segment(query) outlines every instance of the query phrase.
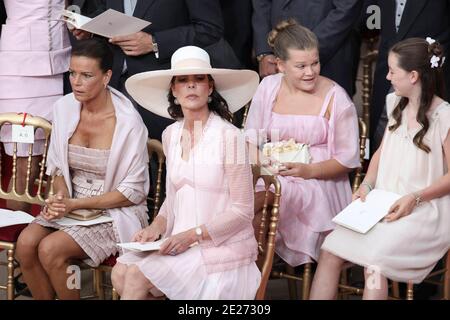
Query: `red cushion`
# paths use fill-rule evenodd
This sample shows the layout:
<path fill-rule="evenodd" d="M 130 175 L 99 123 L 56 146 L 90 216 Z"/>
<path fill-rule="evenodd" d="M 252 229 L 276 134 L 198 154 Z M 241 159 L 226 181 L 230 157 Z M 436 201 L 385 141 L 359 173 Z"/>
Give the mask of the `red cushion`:
<path fill-rule="evenodd" d="M 109 257 L 100 264 L 104 266 L 114 267 L 116 263 L 116 258 L 117 260 L 118 255 L 113 256 L 112 254 L 110 257 Z"/>
<path fill-rule="evenodd" d="M 0 241 L 12 242 L 16 242 L 21 232 L 27 225 L 28 224 L 22 224 L 20 225 L 16 225 L 0 228 Z"/>

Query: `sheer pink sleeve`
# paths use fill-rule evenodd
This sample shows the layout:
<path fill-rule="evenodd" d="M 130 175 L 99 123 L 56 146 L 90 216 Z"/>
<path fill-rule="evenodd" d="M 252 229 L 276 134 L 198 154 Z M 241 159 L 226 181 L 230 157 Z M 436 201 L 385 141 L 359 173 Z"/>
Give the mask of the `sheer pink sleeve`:
<path fill-rule="evenodd" d="M 224 145 L 224 154 L 226 159 L 234 159 L 234 161 L 227 161 L 224 165 L 224 173 L 227 179 L 228 183 L 229 196 L 231 205 L 227 211 L 220 214 L 206 224 L 206 228 L 214 244 L 218 246 L 229 238 L 243 229 L 248 228 L 252 223 L 254 212 L 253 184 L 252 179 L 251 167 L 248 160 L 248 151 L 244 139 L 237 131 L 233 139 L 225 139 L 228 141 Z M 232 152 L 232 157 L 228 152 Z"/>
<path fill-rule="evenodd" d="M 332 157 L 342 165 L 348 168 L 356 168 L 360 166 L 359 155 L 359 136 L 358 119 L 355 107 L 352 103 L 351 105 L 342 110 L 337 116 L 334 124 L 333 135 L 334 136 Z"/>

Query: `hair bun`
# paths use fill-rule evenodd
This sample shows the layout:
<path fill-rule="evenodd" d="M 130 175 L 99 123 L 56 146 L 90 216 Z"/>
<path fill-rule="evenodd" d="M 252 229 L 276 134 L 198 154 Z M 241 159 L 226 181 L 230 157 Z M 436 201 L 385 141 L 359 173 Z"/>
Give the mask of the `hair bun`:
<path fill-rule="evenodd" d="M 279 22 L 273 30 L 269 33 L 268 38 L 268 42 L 269 46 L 273 49 L 275 47 L 275 43 L 276 39 L 280 33 L 293 26 L 298 25 L 299 25 L 295 19 L 291 18 L 288 19 L 280 22 Z"/>

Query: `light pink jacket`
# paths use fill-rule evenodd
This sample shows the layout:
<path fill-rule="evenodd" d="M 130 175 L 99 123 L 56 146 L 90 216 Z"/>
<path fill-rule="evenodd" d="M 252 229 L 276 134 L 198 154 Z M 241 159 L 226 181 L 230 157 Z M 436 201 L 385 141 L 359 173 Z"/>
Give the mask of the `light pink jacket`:
<path fill-rule="evenodd" d="M 149 191 L 148 154 L 146 144 L 148 135 L 147 130 L 141 118 L 130 101 L 121 93 L 113 88 L 109 88 L 115 110 L 116 124 L 106 171 L 105 179 L 104 192 L 131 189 L 133 193 L 127 192 L 123 194 L 136 205 L 132 206 L 116 208 L 107 210 L 113 219 L 121 242 L 129 242 L 137 231 L 143 229 L 139 217 L 147 213 L 146 198 Z M 53 119 L 52 131 L 47 163 L 47 175 L 54 175 L 60 169 L 70 194 L 72 194 L 72 185 L 68 162 L 68 142 L 77 127 L 80 117 L 81 104 L 75 99 L 73 94 L 68 94 L 56 102 L 53 109 Z"/>
<path fill-rule="evenodd" d="M 246 147 L 244 137 L 240 139 L 242 143 L 237 147 L 236 141 L 240 136 L 240 131 L 236 128 L 216 115 L 211 115 L 200 142 L 194 148 L 197 155 L 194 171 L 194 185 L 196 196 L 201 204 L 196 208 L 185 207 L 181 204 L 176 205 L 183 210 L 195 210 L 201 221 L 206 221 L 205 226 L 212 240 L 205 240 L 200 243 L 202 256 L 207 272 L 211 273 L 234 269 L 254 262 L 257 257 L 257 245 L 252 224 L 254 213 L 252 173 L 250 165 L 246 158 Z M 167 228 L 164 237 L 171 236 L 173 227 L 175 215 L 174 213 L 175 187 L 170 178 L 170 173 L 175 161 L 180 161 L 177 151 L 183 125 L 183 121 L 178 121 L 167 128 L 163 134 L 163 145 L 167 163 L 166 197 L 159 214 L 167 219 Z M 214 187 L 204 187 L 212 182 L 214 183 Z"/>

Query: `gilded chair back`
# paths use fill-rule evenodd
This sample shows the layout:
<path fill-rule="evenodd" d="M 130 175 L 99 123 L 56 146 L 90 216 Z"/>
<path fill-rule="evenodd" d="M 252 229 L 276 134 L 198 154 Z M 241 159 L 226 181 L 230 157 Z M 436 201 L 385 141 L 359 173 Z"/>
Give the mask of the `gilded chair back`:
<path fill-rule="evenodd" d="M 368 134 L 367 126 L 363 119 L 359 118 L 359 137 L 360 159 L 360 167 L 356 169 L 355 175 L 353 180 L 352 189 L 354 193 L 359 187 L 364 177 L 364 168 L 366 153 L 366 145 Z"/>
<path fill-rule="evenodd" d="M 257 233 L 258 253 L 258 259 L 257 264 L 261 271 L 261 281 L 260 286 L 256 294 L 256 300 L 264 300 L 268 281 L 271 273 L 275 249 L 275 239 L 278 223 L 280 199 L 281 195 L 281 185 L 276 176 L 262 174 L 261 167 L 255 165 L 252 167 L 253 173 L 253 182 L 256 186 L 257 181 L 261 179 L 264 181 L 265 189 L 266 190 L 261 222 Z M 269 190 L 272 185 L 274 189 L 273 202 L 269 207 L 268 201 L 269 197 Z"/>
<path fill-rule="evenodd" d="M 2 113 L 0 116 L 0 130 L 5 124 L 33 126 L 35 133 L 38 128 L 44 131 L 45 141 L 45 148 L 39 166 L 39 174 L 37 179 L 34 184 L 30 184 L 33 144 L 29 145 L 27 161 L 26 180 L 26 185 L 23 194 L 19 193 L 17 189 L 18 172 L 17 165 L 17 143 L 14 143 L 12 160 L 12 173 L 11 177 L 12 185 L 11 190 L 4 190 L 0 182 L 0 198 L 7 200 L 14 200 L 31 204 L 44 205 L 45 193 L 53 194 L 53 179 L 48 185 L 46 180 L 45 167 L 51 129 L 51 124 L 46 120 L 40 117 L 28 115 L 25 118 L 23 114 L 10 113 Z M 17 265 L 18 265 L 14 258 L 15 252 L 15 240 L 11 238 L 7 240 L 0 238 L 0 250 L 7 250 L 7 262 L 0 262 L 0 265 L 7 265 L 7 281 L 6 285 L 0 285 L 0 289 L 6 289 L 8 301 L 15 299 L 14 276 L 14 271 Z M 0 155 L 0 181 L 2 181 L 2 176 L 5 168 Z M 30 185 L 37 187 L 37 192 L 35 193 L 30 189 Z"/>
<path fill-rule="evenodd" d="M 39 172 L 37 184 L 37 191 L 34 196 L 29 188 L 30 183 L 32 156 L 33 144 L 29 144 L 28 153 L 26 179 L 26 184 L 24 193 L 20 195 L 17 191 L 17 187 L 16 183 L 18 170 L 17 169 L 17 143 L 14 143 L 12 160 L 12 187 L 10 191 L 4 190 L 0 185 L 0 198 L 7 200 L 13 200 L 25 202 L 32 204 L 43 205 L 45 198 L 44 191 L 46 183 L 45 178 L 45 167 L 52 125 L 45 119 L 40 117 L 28 115 L 24 118 L 24 114 L 8 113 L 0 114 L 0 129 L 4 124 L 21 125 L 30 125 L 34 127 L 34 132 L 38 129 L 42 129 L 44 133 L 45 139 L 44 153 L 39 164 Z M 52 183 L 50 183 L 50 193 L 52 193 Z M 2 170 L 0 170 L 0 181 L 2 177 Z M 1 157 L 0 160 L 0 167 L 1 167 Z"/>
<path fill-rule="evenodd" d="M 152 219 L 154 219 L 158 213 L 161 203 L 162 197 L 161 193 L 162 179 L 163 170 L 165 163 L 165 157 L 162 144 L 159 140 L 153 139 L 148 139 L 147 146 L 150 160 L 154 154 L 156 155 L 157 161 L 157 167 L 158 165 L 156 180 L 155 189 L 152 196 L 149 197 L 149 200 L 153 202 L 154 206 L 153 207 Z"/>
<path fill-rule="evenodd" d="M 244 113 L 242 122 L 241 127 L 241 129 L 244 129 L 248 115 L 249 110 L 251 102 L 249 102 L 249 103 L 245 105 Z"/>

